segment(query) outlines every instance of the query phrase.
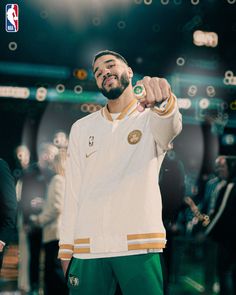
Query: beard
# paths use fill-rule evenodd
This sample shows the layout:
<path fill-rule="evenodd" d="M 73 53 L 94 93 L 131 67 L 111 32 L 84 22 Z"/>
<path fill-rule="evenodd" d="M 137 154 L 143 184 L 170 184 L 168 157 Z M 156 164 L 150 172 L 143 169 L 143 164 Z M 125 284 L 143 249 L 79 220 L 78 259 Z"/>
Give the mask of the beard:
<path fill-rule="evenodd" d="M 120 85 L 116 87 L 109 89 L 111 90 L 106 90 L 105 87 L 99 88 L 101 92 L 107 99 L 111 100 L 115 100 L 119 98 L 120 96 L 128 86 L 130 83 L 128 76 L 126 73 L 123 73 L 120 78 L 119 80 L 117 76 L 116 77 Z"/>

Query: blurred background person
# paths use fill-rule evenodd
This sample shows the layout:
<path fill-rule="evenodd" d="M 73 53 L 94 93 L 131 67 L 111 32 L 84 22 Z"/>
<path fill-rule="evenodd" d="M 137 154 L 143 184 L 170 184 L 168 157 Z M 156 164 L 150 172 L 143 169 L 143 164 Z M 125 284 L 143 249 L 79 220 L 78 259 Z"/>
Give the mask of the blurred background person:
<path fill-rule="evenodd" d="M 219 280 L 220 291 L 220 295 L 229 294 L 227 295 L 236 294 L 236 290 L 235 286 L 236 282 L 236 257 L 235 253 L 236 245 L 236 238 L 232 231 L 236 225 L 236 217 L 234 211 L 236 207 L 236 189 L 235 185 L 236 181 L 236 157 L 230 156 L 218 156 L 215 162 L 215 176 L 206 182 L 204 197 L 202 200 L 197 206 L 191 198 L 186 198 L 186 202 L 193 213 L 192 226 L 192 235 L 197 240 L 195 241 L 203 243 L 203 249 L 205 257 L 205 285 L 207 293 L 212 291 L 215 275 L 215 267 L 216 267 Z M 216 262 L 214 261 L 216 257 Z"/>
<path fill-rule="evenodd" d="M 25 145 L 18 145 L 14 151 L 14 157 L 16 161 L 16 168 L 15 168 L 13 173 L 15 177 L 16 181 L 16 190 L 17 200 L 19 201 L 21 197 L 22 183 L 22 178 L 24 174 L 24 172 L 28 169 L 30 165 L 31 155 L 29 148 Z"/>
<path fill-rule="evenodd" d="M 53 143 L 49 142 L 50 143 L 43 143 L 39 145 L 38 154 L 38 165 L 41 171 L 46 174 L 52 174 L 53 169 L 52 167 L 55 156 L 57 155 L 59 151 L 58 149 Z"/>
<path fill-rule="evenodd" d="M 160 173 L 160 177 L 159 181 L 162 198 L 163 208 L 162 210 L 163 220 L 166 229 L 167 239 L 167 245 L 163 252 L 164 263 L 166 272 L 165 290 L 165 294 L 169 294 L 168 287 L 170 281 L 171 267 L 172 263 L 173 247 L 173 239 L 176 234 L 175 228 L 175 224 L 185 196 L 185 173 L 183 163 L 177 158 L 174 150 L 167 151 L 167 153 L 162 165 Z"/>
<path fill-rule="evenodd" d="M 216 242 L 218 247 L 217 256 L 217 265 L 220 287 L 220 295 L 236 295 L 236 238 L 234 231 L 236 227 L 236 216 L 235 212 L 236 204 L 236 157 L 229 156 L 219 157 L 217 168 L 219 176 L 226 181 L 227 184 L 220 186 L 217 199 L 210 200 L 209 217 L 209 224 L 204 232 L 205 236 L 209 236 Z M 214 203 L 214 207 L 210 204 Z"/>
<path fill-rule="evenodd" d="M 224 156 L 218 156 L 215 161 L 214 174 L 211 174 L 202 189 L 202 194 L 200 193 L 198 197 L 194 198 L 194 200 L 188 197 L 185 198 L 185 202 L 189 207 L 189 208 L 192 213 L 192 218 L 188 222 L 187 226 L 188 232 L 197 244 L 198 249 L 202 250 L 205 256 L 204 265 L 204 278 L 205 288 L 206 292 L 212 292 L 215 284 L 216 276 L 216 259 L 217 253 L 216 244 L 212 240 L 205 236 L 204 232 L 216 210 L 216 203 L 222 189 L 225 189 L 227 183 L 227 179 L 229 175 L 228 168 L 226 164 L 226 160 Z M 195 199 L 201 200 L 197 206 L 195 203 Z"/>
<path fill-rule="evenodd" d="M 23 219 L 22 210 L 18 210 L 17 226 L 19 235 L 19 265 L 18 288 L 23 292 L 29 292 L 29 284 L 28 263 L 29 261 L 29 252 L 27 240 L 27 236 L 25 231 L 25 227 L 23 225 Z M 19 203 L 21 199 L 22 187 L 22 180 L 24 176 L 25 171 L 29 168 L 31 159 L 31 153 L 28 147 L 22 144 L 23 145 L 18 145 L 14 151 L 14 157 L 16 161 L 16 167 L 13 173 L 16 180 L 16 192 L 17 200 Z"/>
<path fill-rule="evenodd" d="M 46 200 L 44 204 L 43 211 L 38 215 L 31 215 L 30 218 L 35 225 L 43 228 L 43 240 L 45 252 L 45 266 L 44 283 L 45 281 L 44 290 L 44 294 L 48 295 L 59 294 L 68 294 L 68 292 L 61 264 L 59 259 L 57 258 L 59 249 L 58 243 L 59 241 L 59 229 L 61 221 L 61 214 L 63 203 L 64 197 L 65 181 L 64 174 L 66 158 L 66 149 L 61 148 L 59 152 L 55 157 L 53 163 L 52 161 L 52 166 L 55 174 L 52 178 L 49 185 Z"/>
<path fill-rule="evenodd" d="M 203 191 L 203 196 L 195 197 L 194 200 L 190 198 L 185 198 L 185 202 L 189 207 L 193 214 L 193 218 L 190 220 L 187 226 L 190 233 L 191 230 L 191 235 L 195 236 L 199 239 L 204 238 L 204 235 L 202 236 L 204 228 L 209 224 L 210 220 L 215 213 L 216 209 L 216 203 L 220 193 L 222 189 L 226 187 L 228 176 L 229 178 L 229 172 L 225 156 L 218 156 L 215 161 L 215 174 L 211 176 L 209 180 L 205 184 Z M 196 206 L 196 199 L 201 200 Z"/>
<path fill-rule="evenodd" d="M 176 219 L 182 204 L 185 194 L 185 173 L 184 166 L 181 160 L 177 159 L 175 151 L 171 150 L 172 151 L 167 151 L 166 156 L 163 162 L 160 174 L 159 185 L 160 183 L 160 189 L 163 194 L 162 200 L 163 204 L 163 217 L 166 223 L 173 223 Z"/>
<path fill-rule="evenodd" d="M 15 188 L 13 176 L 11 174 L 8 164 L 2 159 L 0 159 L 0 270 L 1 270 L 3 259 L 3 255 L 4 249 L 9 242 L 15 242 L 17 238 L 16 226 L 17 210 L 17 204 Z"/>
<path fill-rule="evenodd" d="M 30 162 L 30 158 L 31 154 L 29 148 L 25 145 L 20 145 L 16 147 L 15 152 L 15 157 L 17 161 L 18 165 L 19 168 L 23 169 L 27 169 L 29 166 Z"/>
<path fill-rule="evenodd" d="M 33 224 L 29 217 L 33 214 L 37 215 L 41 213 L 43 207 L 44 201 L 46 197 L 48 186 L 54 174 L 52 167 L 52 163 L 58 151 L 57 147 L 50 143 L 42 143 L 39 148 L 38 155 L 38 162 L 31 165 L 24 173 L 22 180 L 22 186 L 20 202 L 20 208 L 22 213 L 23 219 L 23 223 L 26 234 L 29 247 L 29 279 L 30 289 L 32 293 L 37 293 L 39 289 L 39 276 L 40 258 L 42 239 L 42 229 L 39 227 Z"/>

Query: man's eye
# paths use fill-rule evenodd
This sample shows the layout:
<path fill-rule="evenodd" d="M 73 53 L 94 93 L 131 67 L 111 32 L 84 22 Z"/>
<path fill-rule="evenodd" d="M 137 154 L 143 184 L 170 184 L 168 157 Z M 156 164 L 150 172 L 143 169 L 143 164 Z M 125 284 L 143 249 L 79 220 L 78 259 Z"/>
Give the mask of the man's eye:
<path fill-rule="evenodd" d="M 97 76 L 97 78 L 101 76 L 101 73 L 98 73 Z"/>
<path fill-rule="evenodd" d="M 114 65 L 115 64 L 112 64 L 108 65 L 108 67 L 109 69 L 113 67 Z"/>

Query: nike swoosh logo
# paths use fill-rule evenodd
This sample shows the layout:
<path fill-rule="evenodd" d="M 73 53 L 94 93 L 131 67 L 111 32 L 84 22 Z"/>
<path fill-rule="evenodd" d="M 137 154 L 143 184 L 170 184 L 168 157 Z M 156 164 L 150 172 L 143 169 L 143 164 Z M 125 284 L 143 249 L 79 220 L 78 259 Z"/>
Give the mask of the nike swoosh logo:
<path fill-rule="evenodd" d="M 97 152 L 98 151 L 93 151 L 93 152 L 86 154 L 86 158 L 88 158 L 93 154 Z"/>

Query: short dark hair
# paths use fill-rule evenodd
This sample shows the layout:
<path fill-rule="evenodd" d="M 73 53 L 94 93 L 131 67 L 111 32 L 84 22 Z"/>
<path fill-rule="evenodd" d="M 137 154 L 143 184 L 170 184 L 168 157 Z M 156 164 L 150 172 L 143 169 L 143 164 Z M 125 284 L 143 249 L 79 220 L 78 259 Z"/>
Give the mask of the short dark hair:
<path fill-rule="evenodd" d="M 100 57 L 106 55 L 112 55 L 121 60 L 126 64 L 128 65 L 128 63 L 124 57 L 118 53 L 110 50 L 103 50 L 101 51 L 100 51 L 95 55 L 93 60 L 92 67 L 93 67 L 96 60 Z"/>

